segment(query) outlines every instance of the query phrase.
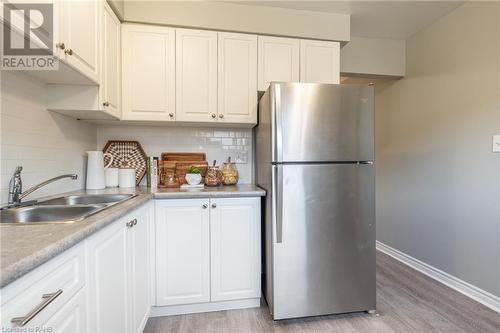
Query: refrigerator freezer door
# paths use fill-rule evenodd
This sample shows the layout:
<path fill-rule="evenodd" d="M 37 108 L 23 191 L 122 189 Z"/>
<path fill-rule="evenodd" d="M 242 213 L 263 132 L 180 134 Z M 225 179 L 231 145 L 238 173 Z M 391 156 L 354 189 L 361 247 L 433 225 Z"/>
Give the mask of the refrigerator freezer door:
<path fill-rule="evenodd" d="M 273 162 L 366 161 L 372 161 L 374 157 L 374 132 L 373 87 L 357 85 L 314 84 L 300 83 L 273 83 L 270 91 L 272 96 L 270 102 L 274 113 L 273 134 L 275 138 L 276 152 L 273 156 Z"/>
<path fill-rule="evenodd" d="M 282 203 L 282 213 L 273 214 L 272 238 L 273 268 L 272 276 L 273 300 L 272 313 L 275 320 L 290 318 L 370 310 L 375 309 L 375 228 L 374 195 L 374 165 L 342 164 L 289 164 L 277 166 L 282 168 L 283 191 L 276 194 Z M 282 231 L 281 240 L 275 233 Z M 281 217 L 283 221 L 276 221 L 276 217 Z"/>

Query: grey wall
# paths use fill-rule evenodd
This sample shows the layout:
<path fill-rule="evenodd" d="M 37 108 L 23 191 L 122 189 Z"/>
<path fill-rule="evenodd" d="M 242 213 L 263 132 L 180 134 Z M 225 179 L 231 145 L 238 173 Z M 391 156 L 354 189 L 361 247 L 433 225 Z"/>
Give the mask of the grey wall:
<path fill-rule="evenodd" d="M 374 38 L 364 38 L 351 36 L 351 40 L 341 49 L 341 73 L 353 75 L 380 75 L 397 77 L 401 77 L 405 75 L 406 48 L 406 44 L 405 40 L 386 39 Z"/>
<path fill-rule="evenodd" d="M 377 240 L 491 293 L 500 296 L 500 153 L 492 153 L 492 134 L 500 134 L 500 3 L 468 2 L 424 30 L 407 40 L 406 78 L 377 85 L 376 99 L 377 230 Z"/>

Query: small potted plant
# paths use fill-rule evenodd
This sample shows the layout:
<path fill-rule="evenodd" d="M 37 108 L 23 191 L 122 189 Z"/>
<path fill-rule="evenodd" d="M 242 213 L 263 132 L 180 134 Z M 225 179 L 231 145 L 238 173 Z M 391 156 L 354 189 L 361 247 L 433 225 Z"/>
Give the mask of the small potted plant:
<path fill-rule="evenodd" d="M 191 166 L 187 168 L 186 173 L 185 179 L 189 185 L 196 185 L 200 184 L 202 178 L 201 176 L 200 169 L 196 167 L 192 166 Z"/>

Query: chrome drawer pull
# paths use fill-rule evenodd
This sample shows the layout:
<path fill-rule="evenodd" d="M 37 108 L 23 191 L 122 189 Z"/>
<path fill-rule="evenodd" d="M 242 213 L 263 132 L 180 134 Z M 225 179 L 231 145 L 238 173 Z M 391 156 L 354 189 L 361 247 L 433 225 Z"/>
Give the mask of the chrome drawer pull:
<path fill-rule="evenodd" d="M 59 296 L 60 296 L 64 290 L 60 289 L 54 293 L 47 294 L 43 294 L 42 297 L 43 301 L 36 307 L 24 317 L 16 317 L 11 319 L 11 323 L 14 323 L 21 327 L 23 327 L 51 303 Z"/>

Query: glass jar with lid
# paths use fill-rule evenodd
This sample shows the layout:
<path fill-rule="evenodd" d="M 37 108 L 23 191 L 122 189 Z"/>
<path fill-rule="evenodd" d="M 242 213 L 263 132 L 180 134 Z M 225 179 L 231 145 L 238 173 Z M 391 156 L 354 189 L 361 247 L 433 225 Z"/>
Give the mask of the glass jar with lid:
<path fill-rule="evenodd" d="M 225 162 L 224 163 L 222 170 L 222 181 L 223 185 L 233 185 L 237 184 L 239 178 L 238 171 L 236 168 L 235 164 L 231 162 L 231 157 L 228 157 L 227 161 Z"/>

